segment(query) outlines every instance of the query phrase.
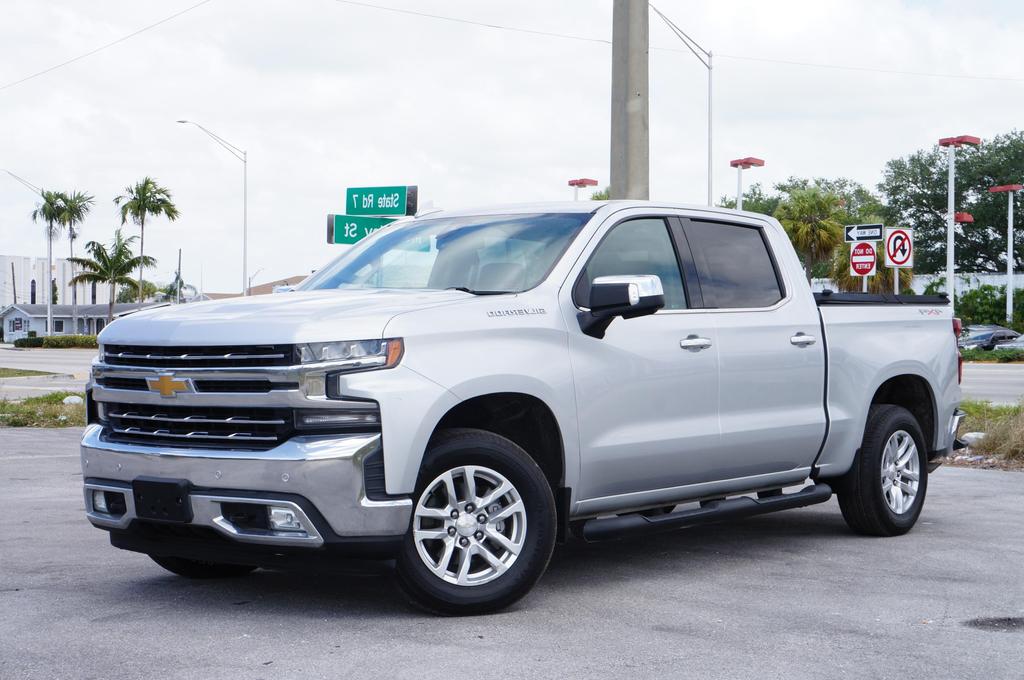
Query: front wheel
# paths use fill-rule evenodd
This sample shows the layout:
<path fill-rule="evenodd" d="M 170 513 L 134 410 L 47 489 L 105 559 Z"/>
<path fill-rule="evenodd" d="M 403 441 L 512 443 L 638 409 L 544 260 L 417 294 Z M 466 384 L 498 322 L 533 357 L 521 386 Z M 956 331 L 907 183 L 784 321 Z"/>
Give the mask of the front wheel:
<path fill-rule="evenodd" d="M 851 469 L 836 485 L 836 491 L 843 516 L 849 527 L 859 534 L 881 536 L 893 536 L 907 533 L 915 524 L 922 510 L 928 483 L 927 456 L 922 433 L 915 417 L 903 407 L 892 405 L 875 405 L 870 410 L 862 446 Z"/>
<path fill-rule="evenodd" d="M 556 535 L 556 511 L 552 491 L 541 469 L 531 457 L 512 441 L 487 431 L 468 429 L 452 429 L 439 434 L 432 442 L 421 471 L 411 525 L 403 543 L 397 566 L 398 582 L 415 604 L 435 613 L 450 615 L 481 614 L 503 609 L 526 594 L 544 572 L 552 554 Z"/>

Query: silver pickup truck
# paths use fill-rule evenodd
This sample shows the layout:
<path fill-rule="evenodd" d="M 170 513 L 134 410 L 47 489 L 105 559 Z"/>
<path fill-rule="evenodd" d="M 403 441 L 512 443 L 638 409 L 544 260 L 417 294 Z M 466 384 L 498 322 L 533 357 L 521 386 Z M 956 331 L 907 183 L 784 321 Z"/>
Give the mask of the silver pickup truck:
<path fill-rule="evenodd" d="M 799 260 L 778 222 L 763 215 L 652 202 L 617 201 L 525 205 L 427 215 L 395 223 L 357 244 L 291 292 L 155 309 L 118 320 L 103 331 L 88 391 L 88 421 L 81 448 L 87 516 L 117 547 L 144 553 L 173 573 L 194 578 L 239 576 L 254 570 L 354 555 L 395 559 L 398 582 L 413 601 L 435 612 L 461 614 L 497 610 L 521 598 L 542 577 L 557 542 L 574 535 L 592 541 L 690 526 L 825 502 L 835 493 L 848 526 L 859 533 L 890 537 L 910 531 L 922 511 L 930 473 L 953 447 L 961 418 L 957 324 L 944 297 L 811 293 Z"/>

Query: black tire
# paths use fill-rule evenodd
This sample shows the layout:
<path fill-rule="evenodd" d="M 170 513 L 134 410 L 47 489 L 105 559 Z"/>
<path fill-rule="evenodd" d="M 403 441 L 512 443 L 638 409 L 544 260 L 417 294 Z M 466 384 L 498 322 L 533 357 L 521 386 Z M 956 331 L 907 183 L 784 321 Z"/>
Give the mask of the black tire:
<path fill-rule="evenodd" d="M 434 614 L 447 615 L 475 615 L 489 613 L 506 608 L 529 592 L 547 568 L 556 541 L 557 517 L 552 489 L 537 463 L 521 448 L 512 441 L 487 431 L 472 429 L 448 429 L 434 437 L 424 458 L 413 500 L 417 504 L 431 482 L 446 472 L 467 465 L 482 466 L 502 475 L 515 487 L 525 507 L 526 529 L 521 549 L 507 570 L 488 582 L 475 585 L 458 585 L 444 580 L 429 569 L 419 555 L 413 535 L 415 512 L 398 557 L 396 572 L 399 584 L 412 603 Z"/>
<path fill-rule="evenodd" d="M 149 555 L 154 562 L 168 571 L 180 576 L 191 579 L 214 579 L 243 577 L 258 568 L 254 566 L 216 563 L 187 559 L 178 557 Z"/>
<path fill-rule="evenodd" d="M 862 445 L 850 470 L 833 485 L 845 522 L 855 533 L 874 536 L 893 536 L 905 534 L 915 525 L 924 504 L 928 484 L 927 451 L 920 427 L 915 417 L 905 408 L 893 405 L 881 404 L 870 407 Z M 884 495 L 881 468 L 884 449 L 891 436 L 901 430 L 909 434 L 917 448 L 919 482 L 917 491 L 909 509 L 899 514 L 889 507 Z"/>

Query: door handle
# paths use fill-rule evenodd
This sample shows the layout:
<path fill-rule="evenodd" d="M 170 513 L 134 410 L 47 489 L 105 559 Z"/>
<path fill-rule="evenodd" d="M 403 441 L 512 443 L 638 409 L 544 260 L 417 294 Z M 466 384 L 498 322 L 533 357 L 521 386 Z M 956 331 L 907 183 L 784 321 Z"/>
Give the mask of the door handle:
<path fill-rule="evenodd" d="M 696 335 L 691 335 L 680 341 L 680 347 L 684 349 L 697 351 L 711 347 L 712 341 L 708 338 L 700 337 Z"/>
<path fill-rule="evenodd" d="M 801 347 L 812 345 L 816 342 L 816 338 L 812 336 L 800 332 L 790 338 L 791 344 Z"/>

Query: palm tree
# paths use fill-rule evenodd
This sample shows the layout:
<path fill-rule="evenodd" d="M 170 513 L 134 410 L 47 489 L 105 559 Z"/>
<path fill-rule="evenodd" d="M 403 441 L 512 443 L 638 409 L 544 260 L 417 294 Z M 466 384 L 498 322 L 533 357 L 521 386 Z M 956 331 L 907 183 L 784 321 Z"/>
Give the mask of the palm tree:
<path fill-rule="evenodd" d="M 59 192 L 40 190 L 42 200 L 32 212 L 31 217 L 34 222 L 42 222 L 46 224 L 47 247 L 47 280 L 42 288 L 47 289 L 47 318 L 46 335 L 51 335 L 53 326 L 52 307 L 54 298 L 52 284 L 52 245 L 54 238 L 58 236 L 62 227 L 61 218 L 63 207 L 63 196 Z"/>
<path fill-rule="evenodd" d="M 91 258 L 71 258 L 71 262 L 82 269 L 82 273 L 74 277 L 71 282 L 74 286 L 80 283 L 96 283 L 109 285 L 110 290 L 108 307 L 107 324 L 112 321 L 117 285 L 136 285 L 131 275 L 137 268 L 140 272 L 143 268 L 155 266 L 156 262 L 154 258 L 140 254 L 136 257 L 131 250 L 131 246 L 137 237 L 124 238 L 121 229 L 117 229 L 112 243 L 109 248 L 95 241 L 88 242 L 85 247 Z"/>
<path fill-rule="evenodd" d="M 157 184 L 156 180 L 147 176 L 133 186 L 126 187 L 124 194 L 115 198 L 113 202 L 121 208 L 121 225 L 125 224 L 129 218 L 140 227 L 140 257 L 144 255 L 144 229 L 146 218 L 150 216 L 156 217 L 163 215 L 170 221 L 176 220 L 180 214 L 172 199 L 171 194 L 168 189 Z M 140 265 L 138 276 L 139 302 L 142 302 L 142 269 Z"/>
<path fill-rule="evenodd" d="M 776 209 L 775 216 L 782 224 L 794 247 L 803 259 L 809 283 L 814 269 L 817 264 L 830 261 L 835 250 L 844 240 L 842 224 L 844 213 L 842 200 L 839 196 L 816 187 L 794 190 Z"/>
<path fill-rule="evenodd" d="M 68 194 L 61 194 L 62 204 L 62 210 L 60 214 L 60 223 L 66 229 L 69 242 L 70 261 L 72 264 L 72 280 L 75 275 L 74 262 L 74 243 L 80 232 L 79 227 L 91 209 L 94 201 L 94 196 L 79 191 L 75 191 Z M 77 285 L 72 285 L 72 301 L 73 333 L 78 333 Z"/>

